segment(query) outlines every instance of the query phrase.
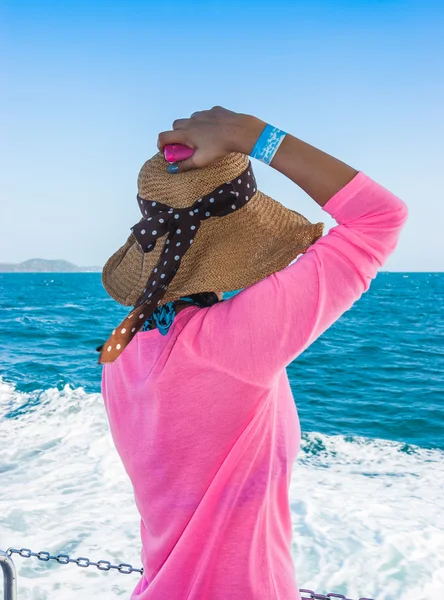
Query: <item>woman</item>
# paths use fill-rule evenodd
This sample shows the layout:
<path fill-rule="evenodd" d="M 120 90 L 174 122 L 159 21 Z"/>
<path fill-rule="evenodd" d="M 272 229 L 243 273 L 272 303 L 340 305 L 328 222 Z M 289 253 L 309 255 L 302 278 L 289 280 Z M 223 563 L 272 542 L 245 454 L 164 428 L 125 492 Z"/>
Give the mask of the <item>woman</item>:
<path fill-rule="evenodd" d="M 103 283 L 112 297 L 134 308 L 103 346 L 100 359 L 103 367 L 102 392 L 114 441 L 133 486 L 136 504 L 141 516 L 142 559 L 144 574 L 132 595 L 133 600 L 295 600 L 300 598 L 290 550 L 292 531 L 288 492 L 292 468 L 300 443 L 300 425 L 285 368 L 361 297 L 395 248 L 408 211 L 404 202 L 364 174 L 306 143 L 251 116 L 217 107 L 174 122 L 173 130 L 159 134 L 159 151 L 167 144 L 184 144 L 195 150 L 192 157 L 169 168 L 160 152 L 143 166 L 138 179 L 138 201 L 142 216 L 125 245 L 110 258 L 103 271 Z M 312 224 L 300 214 L 287 209 L 258 190 L 248 155 L 258 158 L 290 178 L 339 223 L 322 238 L 323 223 Z M 221 292 L 245 288 L 232 298 L 221 302 Z"/>

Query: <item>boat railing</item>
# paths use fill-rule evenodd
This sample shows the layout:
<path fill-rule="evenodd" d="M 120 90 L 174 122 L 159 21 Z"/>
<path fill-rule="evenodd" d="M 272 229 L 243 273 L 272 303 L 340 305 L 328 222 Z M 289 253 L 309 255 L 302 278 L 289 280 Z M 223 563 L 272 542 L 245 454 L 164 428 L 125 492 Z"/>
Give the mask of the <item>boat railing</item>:
<path fill-rule="evenodd" d="M 42 561 L 46 562 L 54 560 L 63 565 L 73 563 L 80 567 L 84 568 L 93 566 L 102 571 L 106 571 L 115 570 L 123 574 L 129 574 L 136 572 L 143 575 L 143 567 L 137 568 L 127 563 L 121 563 L 118 565 L 113 565 L 110 561 L 100 560 L 96 562 L 84 557 L 72 558 L 66 554 L 52 555 L 47 551 L 33 552 L 29 549 L 25 548 L 18 549 L 9 547 L 6 551 L 0 550 L 0 562 L 3 571 L 4 587 L 4 600 L 17 600 L 17 580 L 15 566 L 11 556 L 13 554 L 17 554 L 22 557 L 27 558 L 34 557 Z M 299 589 L 302 595 L 300 600 L 352 600 L 344 595 L 335 593 L 320 594 L 308 589 Z M 359 600 L 375 600 L 371 598 L 359 598 Z"/>
<path fill-rule="evenodd" d="M 0 564 L 2 568 L 3 576 L 4 600 L 17 600 L 17 587 L 16 572 L 14 563 L 10 556 L 7 552 L 0 550 Z"/>

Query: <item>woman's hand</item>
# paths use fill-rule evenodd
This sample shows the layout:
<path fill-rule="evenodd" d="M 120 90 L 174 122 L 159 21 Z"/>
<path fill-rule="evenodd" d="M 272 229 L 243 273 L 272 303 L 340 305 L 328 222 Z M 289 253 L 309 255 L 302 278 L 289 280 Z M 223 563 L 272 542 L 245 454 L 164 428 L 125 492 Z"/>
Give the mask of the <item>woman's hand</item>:
<path fill-rule="evenodd" d="M 195 150 L 194 154 L 186 160 L 176 163 L 179 171 L 186 171 L 191 169 L 205 167 L 232 152 L 240 152 L 246 154 L 250 154 L 256 141 L 264 128 L 266 123 L 252 116 L 235 112 L 216 106 L 210 110 L 193 113 L 189 119 L 177 119 L 173 124 L 173 130 L 165 132 L 159 134 L 158 141 L 159 151 L 163 151 L 164 146 L 168 144 L 183 144 Z"/>

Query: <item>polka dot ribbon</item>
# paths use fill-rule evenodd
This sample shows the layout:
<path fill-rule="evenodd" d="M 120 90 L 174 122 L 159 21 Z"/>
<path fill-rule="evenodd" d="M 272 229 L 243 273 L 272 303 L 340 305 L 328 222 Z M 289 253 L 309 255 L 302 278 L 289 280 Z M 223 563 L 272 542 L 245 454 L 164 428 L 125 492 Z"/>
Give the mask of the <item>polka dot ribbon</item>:
<path fill-rule="evenodd" d="M 112 333 L 103 346 L 98 360 L 99 364 L 110 363 L 117 358 L 150 316 L 161 303 L 169 284 L 178 270 L 182 258 L 193 242 L 202 222 L 210 218 L 225 216 L 245 206 L 256 191 L 257 185 L 250 162 L 247 169 L 232 181 L 223 184 L 188 207 L 179 209 L 154 201 L 147 200 L 137 196 L 138 203 L 143 217 L 131 230 L 145 253 L 153 250 L 158 239 L 166 235 L 164 247 L 157 264 L 148 279 L 146 286 L 131 312 Z"/>

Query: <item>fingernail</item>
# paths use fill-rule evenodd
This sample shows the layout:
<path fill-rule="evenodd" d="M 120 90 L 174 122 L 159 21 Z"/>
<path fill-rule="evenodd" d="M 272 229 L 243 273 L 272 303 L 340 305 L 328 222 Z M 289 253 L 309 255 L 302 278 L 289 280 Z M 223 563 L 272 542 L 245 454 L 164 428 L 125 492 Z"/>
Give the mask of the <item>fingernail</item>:
<path fill-rule="evenodd" d="M 173 174 L 177 173 L 179 170 L 179 166 L 176 164 L 172 164 L 173 165 L 169 165 L 167 168 L 168 173 Z"/>

